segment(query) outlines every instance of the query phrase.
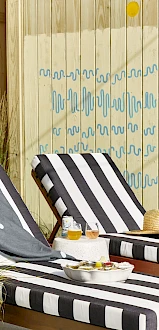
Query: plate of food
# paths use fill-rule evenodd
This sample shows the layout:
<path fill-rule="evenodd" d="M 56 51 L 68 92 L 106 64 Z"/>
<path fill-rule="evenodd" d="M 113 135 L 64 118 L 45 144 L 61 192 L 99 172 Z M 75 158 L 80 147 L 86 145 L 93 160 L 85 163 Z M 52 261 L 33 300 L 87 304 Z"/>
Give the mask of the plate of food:
<path fill-rule="evenodd" d="M 127 262 L 120 262 L 122 263 L 108 261 L 106 262 L 96 261 L 98 262 L 86 261 L 79 261 L 81 262 L 76 262 L 68 264 L 62 267 L 64 271 L 67 276 L 71 279 L 78 281 L 85 282 L 89 282 L 93 283 L 102 284 L 110 282 L 124 281 L 127 280 L 134 268 L 134 265 L 131 264 Z"/>

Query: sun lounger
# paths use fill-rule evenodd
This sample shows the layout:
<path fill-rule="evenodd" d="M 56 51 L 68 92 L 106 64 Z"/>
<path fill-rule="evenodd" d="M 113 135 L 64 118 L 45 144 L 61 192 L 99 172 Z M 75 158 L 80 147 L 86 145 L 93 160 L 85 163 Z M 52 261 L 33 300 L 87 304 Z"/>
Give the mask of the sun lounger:
<path fill-rule="evenodd" d="M 143 218 L 145 211 L 139 202 L 114 163 L 107 154 L 101 154 L 97 153 L 93 154 L 53 154 L 39 155 L 34 157 L 32 163 L 32 175 L 37 184 L 50 206 L 57 218 L 57 222 L 50 237 L 49 241 L 51 244 L 61 223 L 62 215 L 72 215 L 76 221 L 81 223 L 84 231 L 85 223 L 91 221 L 99 222 L 100 234 L 105 236 L 108 246 L 110 254 L 120 257 L 132 258 L 144 261 L 144 260 L 159 263 L 159 240 L 145 237 L 129 236 L 123 233 L 126 231 L 140 229 L 143 227 Z M 151 268 L 147 262 L 144 267 Z"/>

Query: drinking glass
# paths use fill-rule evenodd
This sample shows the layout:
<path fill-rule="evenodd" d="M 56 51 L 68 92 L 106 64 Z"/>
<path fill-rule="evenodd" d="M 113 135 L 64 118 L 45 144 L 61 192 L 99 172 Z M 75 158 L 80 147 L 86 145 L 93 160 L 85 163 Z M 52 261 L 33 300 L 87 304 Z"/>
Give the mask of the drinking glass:
<path fill-rule="evenodd" d="M 85 230 L 85 234 L 87 238 L 92 239 L 96 239 L 99 235 L 99 228 L 97 223 L 92 222 L 88 223 L 90 224 L 86 223 Z"/>
<path fill-rule="evenodd" d="M 77 240 L 81 237 L 82 233 L 82 231 L 81 224 L 77 223 L 74 223 L 73 225 L 68 228 L 68 232 L 67 235 L 68 239 L 73 240 Z"/>

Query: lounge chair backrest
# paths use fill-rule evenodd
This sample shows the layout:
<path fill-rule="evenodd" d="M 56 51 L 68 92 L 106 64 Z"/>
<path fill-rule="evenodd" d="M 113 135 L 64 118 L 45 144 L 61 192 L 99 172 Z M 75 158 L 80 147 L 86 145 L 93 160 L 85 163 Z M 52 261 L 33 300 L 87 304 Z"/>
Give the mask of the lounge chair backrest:
<path fill-rule="evenodd" d="M 53 204 L 61 217 L 64 215 L 72 215 L 76 221 L 82 224 L 83 230 L 86 222 L 96 222 L 99 224 L 100 234 L 111 233 L 115 232 L 120 233 L 130 230 L 141 229 L 143 224 L 143 216 L 145 211 L 139 202 L 114 163 L 107 154 L 93 153 L 91 154 L 48 154 L 35 156 L 32 162 L 32 167 L 45 189 L 51 199 Z"/>

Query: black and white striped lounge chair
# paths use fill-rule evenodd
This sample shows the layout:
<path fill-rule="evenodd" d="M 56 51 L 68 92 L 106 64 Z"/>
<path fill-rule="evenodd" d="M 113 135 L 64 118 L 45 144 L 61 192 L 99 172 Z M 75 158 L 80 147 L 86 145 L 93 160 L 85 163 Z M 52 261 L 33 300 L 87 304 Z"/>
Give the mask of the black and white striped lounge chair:
<path fill-rule="evenodd" d="M 35 156 L 32 161 L 32 174 L 35 180 L 52 209 L 58 220 L 48 241 L 52 242 L 61 223 L 61 217 L 64 215 L 72 215 L 76 221 L 81 223 L 84 230 L 85 222 L 94 221 L 99 223 L 100 234 L 105 235 L 109 248 L 109 253 L 113 255 L 155 262 L 159 263 L 159 240 L 156 239 L 130 236 L 123 233 L 126 231 L 140 229 L 143 227 L 143 217 L 145 210 L 139 202 L 114 163 L 107 154 L 94 153 L 90 154 L 46 154 Z"/>
<path fill-rule="evenodd" d="M 69 263 L 66 259 L 59 259 L 54 261 L 18 262 L 14 265 L 15 268 L 8 268 L 7 273 L 7 280 L 4 281 L 3 292 L 3 296 L 5 300 L 4 313 L 4 321 L 8 323 L 15 324 L 27 328 L 35 330 L 39 329 L 44 330 L 50 330 L 54 329 L 61 330 L 71 329 L 84 330 L 99 330 L 103 328 L 117 330 L 121 329 L 126 330 L 159 330 L 159 302 L 158 298 L 159 284 L 159 278 L 155 276 L 150 276 L 140 273 L 132 273 L 130 277 L 125 283 L 119 282 L 104 285 L 75 282 L 65 276 L 62 267 L 62 263 Z M 2 168 L 0 166 L 0 206 L 1 214 L 6 217 L 6 223 L 8 218 L 11 219 L 17 218 L 15 222 L 19 221 L 19 225 L 45 244 L 48 244 L 38 228 L 21 198 Z M 0 252 L 0 266 L 3 266 L 3 259 Z M 0 329 L 4 327 L 0 320 Z M 5 260 L 5 267 L 10 262 Z M 5 209 L 5 215 L 2 213 Z M 0 287 L 0 296 L 1 294 L 1 285 Z"/>

